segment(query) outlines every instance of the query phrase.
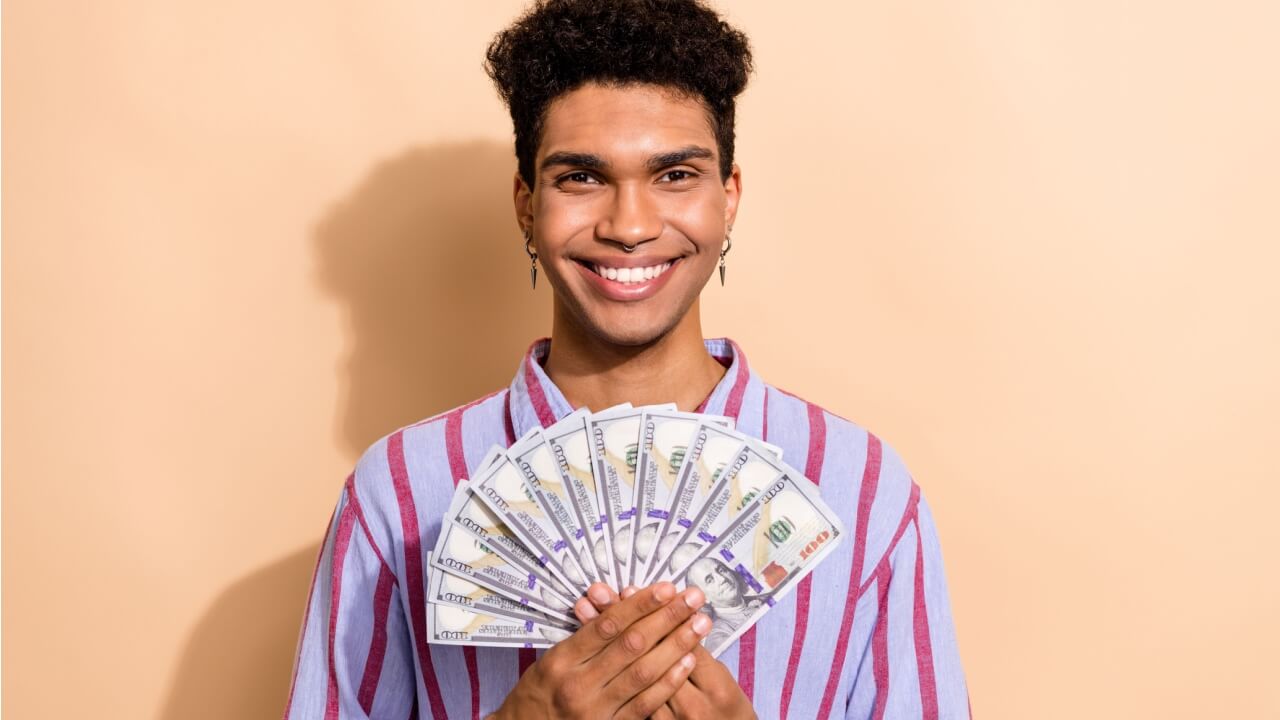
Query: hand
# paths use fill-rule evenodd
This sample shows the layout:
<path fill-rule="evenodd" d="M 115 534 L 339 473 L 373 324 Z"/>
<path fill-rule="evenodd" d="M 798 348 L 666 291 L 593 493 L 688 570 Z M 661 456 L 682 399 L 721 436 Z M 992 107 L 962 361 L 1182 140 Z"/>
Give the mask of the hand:
<path fill-rule="evenodd" d="M 694 648 L 695 665 L 691 674 L 666 704 L 654 711 L 651 717 L 655 720 L 696 720 L 725 718 L 729 720 L 757 718 L 749 701 L 726 666 L 713 658 L 700 644 Z M 586 622 L 598 615 L 596 606 L 603 607 L 618 597 L 607 591 L 589 594 L 589 598 L 580 599 L 574 609 L 580 620 Z M 622 598 L 631 598 L 638 590 L 630 586 L 623 591 Z"/>
<path fill-rule="evenodd" d="M 664 706 L 655 711 L 651 717 L 655 720 L 756 720 L 757 716 L 748 699 L 726 666 L 713 658 L 707 650 L 700 645 L 694 649 L 695 665 L 689 677 L 667 702 Z"/>
<path fill-rule="evenodd" d="M 499 720 L 535 718 L 592 718 L 611 717 L 629 720 L 644 718 L 663 706 L 683 684 L 696 663 L 691 652 L 710 629 L 710 619 L 696 611 L 706 599 L 696 587 L 678 594 L 671 583 L 660 583 L 616 601 L 606 586 L 597 583 L 588 590 L 593 602 L 579 601 L 579 606 L 592 605 L 592 615 L 575 634 L 551 648 L 524 674 L 492 718 Z M 603 612 L 597 611 L 592 603 L 603 605 Z"/>

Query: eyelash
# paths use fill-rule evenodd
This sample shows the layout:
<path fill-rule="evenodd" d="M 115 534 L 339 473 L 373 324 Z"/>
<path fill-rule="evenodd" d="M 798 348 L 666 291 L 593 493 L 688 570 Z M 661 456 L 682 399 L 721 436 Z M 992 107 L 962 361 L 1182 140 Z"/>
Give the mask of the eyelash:
<path fill-rule="evenodd" d="M 589 178 L 593 177 L 590 173 L 583 171 L 574 171 L 558 178 L 555 184 L 560 185 L 567 182 L 576 182 L 572 179 L 580 176 Z M 691 179 L 696 176 L 696 173 L 683 169 L 673 169 L 664 173 L 663 177 L 676 173 L 680 173 L 684 176 L 672 181 L 673 182 Z"/>

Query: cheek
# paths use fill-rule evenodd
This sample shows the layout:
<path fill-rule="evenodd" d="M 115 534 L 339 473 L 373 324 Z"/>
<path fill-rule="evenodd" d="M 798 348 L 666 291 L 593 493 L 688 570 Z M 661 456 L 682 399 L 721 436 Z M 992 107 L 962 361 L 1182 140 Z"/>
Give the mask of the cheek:
<path fill-rule="evenodd" d="M 691 203 L 686 207 L 681 207 L 678 212 L 672 212 L 669 216 L 672 227 L 697 246 L 700 251 L 718 253 L 723 242 L 726 230 L 723 215 L 723 202 L 704 201 Z"/>
<path fill-rule="evenodd" d="M 572 198 L 558 197 L 551 201 L 535 201 L 534 216 L 534 226 L 541 252 L 550 255 L 558 254 L 572 241 L 578 241 L 584 238 L 588 241 L 594 239 L 594 230 L 602 211 L 585 198 Z"/>

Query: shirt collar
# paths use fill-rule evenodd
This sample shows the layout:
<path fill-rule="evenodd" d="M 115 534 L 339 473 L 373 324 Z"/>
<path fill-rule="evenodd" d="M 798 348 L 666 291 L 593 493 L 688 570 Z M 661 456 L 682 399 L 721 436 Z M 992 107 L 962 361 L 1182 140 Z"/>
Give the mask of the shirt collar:
<path fill-rule="evenodd" d="M 727 337 L 703 339 L 707 352 L 727 368 L 727 372 L 698 407 L 697 412 L 733 417 L 742 432 L 759 436 L 763 419 L 764 383 L 747 364 L 746 357 L 737 343 Z M 550 338 L 544 337 L 534 341 L 525 353 L 510 386 L 508 409 L 515 437 L 520 437 L 535 427 L 547 427 L 575 410 L 546 373 L 543 366 L 550 347 Z"/>

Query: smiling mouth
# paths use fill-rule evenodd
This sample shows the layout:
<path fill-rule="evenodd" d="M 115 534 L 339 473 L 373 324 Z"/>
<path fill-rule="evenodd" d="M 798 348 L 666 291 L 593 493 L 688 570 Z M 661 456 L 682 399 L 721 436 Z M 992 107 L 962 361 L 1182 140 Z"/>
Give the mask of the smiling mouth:
<path fill-rule="evenodd" d="M 661 276 L 671 268 L 676 260 L 669 260 L 662 263 L 644 267 L 621 268 L 611 267 L 601 264 L 580 260 L 574 260 L 601 277 L 623 284 L 635 284 L 644 282 Z"/>

